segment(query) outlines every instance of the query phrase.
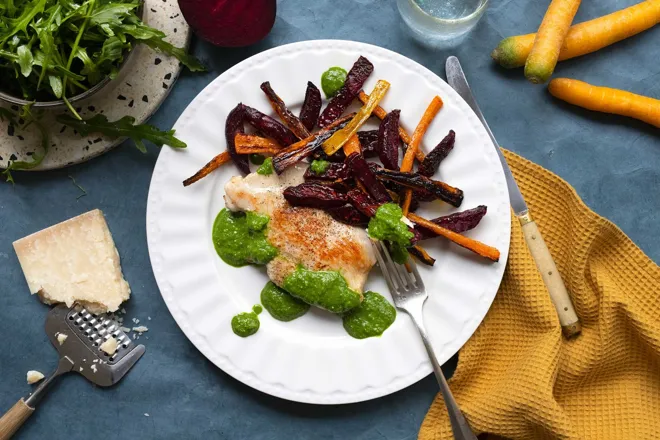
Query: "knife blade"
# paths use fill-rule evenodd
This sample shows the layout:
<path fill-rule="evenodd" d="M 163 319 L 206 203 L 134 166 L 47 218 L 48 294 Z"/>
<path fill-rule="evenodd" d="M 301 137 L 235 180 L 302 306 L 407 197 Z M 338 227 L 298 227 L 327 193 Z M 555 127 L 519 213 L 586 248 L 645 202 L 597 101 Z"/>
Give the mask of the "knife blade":
<path fill-rule="evenodd" d="M 450 56 L 446 62 L 446 75 L 449 85 L 462 97 L 475 113 L 482 123 L 490 137 L 499 156 L 503 168 L 508 189 L 511 206 L 521 225 L 528 247 L 551 297 L 553 303 L 557 311 L 563 334 L 568 338 L 581 333 L 581 325 L 567 290 L 540 232 L 530 213 L 526 203 L 494 135 L 488 125 L 473 95 L 459 61 L 455 56 Z"/>

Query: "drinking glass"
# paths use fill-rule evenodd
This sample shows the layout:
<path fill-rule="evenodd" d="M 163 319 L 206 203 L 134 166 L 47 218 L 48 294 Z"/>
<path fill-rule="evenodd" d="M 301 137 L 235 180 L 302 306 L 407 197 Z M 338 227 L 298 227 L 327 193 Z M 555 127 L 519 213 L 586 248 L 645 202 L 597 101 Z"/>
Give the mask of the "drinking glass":
<path fill-rule="evenodd" d="M 488 0 L 397 0 L 398 9 L 404 21 L 412 32 L 414 37 L 424 44 L 432 46 L 444 46 L 449 45 L 453 42 L 460 42 L 465 35 L 477 24 L 487 8 Z"/>

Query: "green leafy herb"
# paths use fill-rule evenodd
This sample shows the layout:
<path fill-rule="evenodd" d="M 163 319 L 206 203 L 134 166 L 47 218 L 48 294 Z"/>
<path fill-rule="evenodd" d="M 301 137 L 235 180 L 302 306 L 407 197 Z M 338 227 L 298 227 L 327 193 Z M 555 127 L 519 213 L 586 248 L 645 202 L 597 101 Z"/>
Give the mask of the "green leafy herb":
<path fill-rule="evenodd" d="M 206 70 L 203 64 L 195 57 L 185 52 L 185 50 L 178 48 L 167 42 L 159 38 L 151 38 L 146 40 L 142 40 L 143 42 L 153 49 L 175 57 L 192 72 L 197 72 Z"/>
<path fill-rule="evenodd" d="M 79 120 L 67 115 L 58 115 L 56 119 L 59 122 L 75 129 L 84 136 L 94 133 L 99 133 L 114 138 L 119 138 L 126 137 L 132 139 L 139 150 L 146 153 L 146 148 L 143 141 L 148 141 L 158 146 L 168 145 L 174 148 L 186 148 L 186 144 L 174 136 L 175 130 L 162 131 L 152 125 L 144 124 L 134 125 L 135 119 L 130 116 L 126 116 L 114 122 L 110 122 L 104 114 L 96 114 L 91 118 L 84 120 Z"/>
<path fill-rule="evenodd" d="M 35 168 L 40 165 L 48 152 L 49 142 L 49 135 L 47 130 L 39 120 L 32 115 L 30 105 L 26 105 L 21 109 L 20 116 L 22 118 L 26 121 L 25 127 L 32 123 L 36 125 L 41 135 L 41 151 L 32 155 L 31 161 L 11 161 L 5 170 L 1 173 L 7 182 L 14 183 L 14 180 L 11 171 L 16 170 L 26 170 Z M 14 119 L 16 115 L 5 109 L 1 109 L 4 111 L 0 113 L 0 118 L 8 118 L 10 122 L 15 124 Z"/>

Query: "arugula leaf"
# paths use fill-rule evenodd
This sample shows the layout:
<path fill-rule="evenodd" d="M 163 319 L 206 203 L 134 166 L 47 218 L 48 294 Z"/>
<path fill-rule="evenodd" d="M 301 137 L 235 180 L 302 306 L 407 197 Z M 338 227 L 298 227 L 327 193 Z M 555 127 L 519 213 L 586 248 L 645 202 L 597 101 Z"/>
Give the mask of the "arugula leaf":
<path fill-rule="evenodd" d="M 154 37 L 141 41 L 153 49 L 175 57 L 192 72 L 199 72 L 207 70 L 196 57 L 187 53 L 184 49 L 176 47 L 160 38 Z"/>
<path fill-rule="evenodd" d="M 136 8 L 138 5 L 134 3 L 110 3 L 97 8 L 90 16 L 90 22 L 94 25 L 100 26 L 105 24 L 119 26 L 122 24 L 122 19 L 130 14 L 132 10 Z"/>
<path fill-rule="evenodd" d="M 34 60 L 32 53 L 30 49 L 27 45 L 22 45 L 17 48 L 18 61 L 21 71 L 22 75 L 28 78 L 32 71 L 32 67 Z"/>
<path fill-rule="evenodd" d="M 15 183 L 11 171 L 16 170 L 23 170 L 34 169 L 42 163 L 48 152 L 49 142 L 49 135 L 47 130 L 43 124 L 36 118 L 32 115 L 30 108 L 31 104 L 23 107 L 19 115 L 27 121 L 25 127 L 34 122 L 41 134 L 41 152 L 33 154 L 31 161 L 11 161 L 6 169 L 1 173 L 7 182 Z M 0 108 L 0 110 L 4 110 L 5 116 L 7 116 L 7 112 L 14 116 L 14 114 L 4 109 Z M 1 117 L 3 112 L 0 112 L 0 119 Z"/>
<path fill-rule="evenodd" d="M 166 36 L 162 31 L 152 28 L 141 23 L 139 24 L 124 24 L 120 26 L 121 31 L 126 34 L 130 35 L 136 39 L 141 40 L 146 40 L 154 38 L 159 39 L 165 38 Z"/>
<path fill-rule="evenodd" d="M 86 136 L 91 133 L 100 133 L 113 138 L 127 137 L 132 139 L 139 150 L 146 153 L 145 140 L 150 142 L 158 146 L 168 145 L 174 148 L 186 148 L 186 144 L 174 136 L 175 130 L 162 131 L 151 125 L 145 124 L 134 125 L 135 119 L 130 116 L 125 116 L 114 122 L 109 122 L 106 116 L 99 113 L 88 119 L 84 120 L 79 120 L 65 114 L 56 116 L 57 121 L 75 129 L 84 136 Z"/>
<path fill-rule="evenodd" d="M 63 87 L 63 83 L 61 78 L 57 76 L 52 75 L 48 75 L 49 83 L 54 95 L 58 98 L 62 98 Z"/>
<path fill-rule="evenodd" d="M 23 11 L 23 12 L 19 18 L 7 20 L 11 26 L 12 26 L 8 32 L 4 34 L 0 34 L 0 46 L 6 42 L 8 38 L 21 31 L 23 31 L 27 36 L 27 27 L 34 17 L 38 14 L 43 11 L 47 0 L 33 0 Z"/>

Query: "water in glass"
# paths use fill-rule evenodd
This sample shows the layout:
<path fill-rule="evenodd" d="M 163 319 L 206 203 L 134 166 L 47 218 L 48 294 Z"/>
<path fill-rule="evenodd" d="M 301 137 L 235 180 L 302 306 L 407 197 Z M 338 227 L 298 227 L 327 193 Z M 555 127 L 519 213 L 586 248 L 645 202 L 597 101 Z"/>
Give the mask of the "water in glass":
<path fill-rule="evenodd" d="M 397 0 L 398 8 L 403 19 L 418 40 L 428 45 L 443 45 L 454 40 L 458 40 L 473 28 L 486 10 L 488 0 Z"/>

